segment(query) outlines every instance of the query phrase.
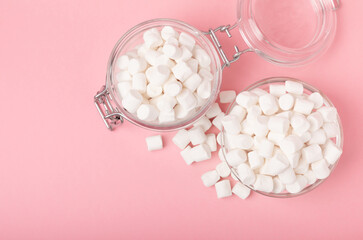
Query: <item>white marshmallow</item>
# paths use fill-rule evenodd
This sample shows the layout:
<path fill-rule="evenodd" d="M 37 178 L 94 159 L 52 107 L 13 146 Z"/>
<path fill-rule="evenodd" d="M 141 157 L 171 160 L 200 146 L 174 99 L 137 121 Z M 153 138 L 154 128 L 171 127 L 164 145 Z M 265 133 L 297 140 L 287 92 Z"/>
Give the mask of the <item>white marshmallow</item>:
<path fill-rule="evenodd" d="M 286 135 L 282 133 L 278 133 L 270 131 L 268 134 L 268 137 L 267 138 L 276 145 L 280 145 L 281 141 L 285 138 Z"/>
<path fill-rule="evenodd" d="M 162 86 L 169 78 L 170 74 L 170 70 L 167 66 L 161 65 L 158 66 L 150 67 L 145 72 L 147 78 L 150 83 L 156 86 Z"/>
<path fill-rule="evenodd" d="M 212 124 L 209 119 L 206 116 L 202 116 L 198 121 L 193 124 L 193 126 L 200 126 L 203 130 L 205 133 L 208 129 L 209 130 L 212 125 Z"/>
<path fill-rule="evenodd" d="M 178 38 L 179 34 L 178 33 L 173 27 L 169 26 L 165 26 L 161 31 L 161 37 L 166 41 L 170 38 Z"/>
<path fill-rule="evenodd" d="M 182 61 L 185 62 L 186 62 L 192 58 L 192 53 L 187 47 L 183 46 L 179 49 L 181 49 L 181 56 L 178 58 L 174 60 L 178 62 Z"/>
<path fill-rule="evenodd" d="M 308 162 L 308 163 L 312 163 L 321 160 L 323 157 L 322 150 L 320 146 L 318 144 L 315 144 L 308 146 L 302 149 L 302 158 Z"/>
<path fill-rule="evenodd" d="M 146 61 L 142 58 L 134 58 L 129 61 L 128 68 L 129 73 L 133 75 L 137 73 L 145 71 L 147 65 Z"/>
<path fill-rule="evenodd" d="M 295 182 L 296 180 L 296 176 L 294 170 L 290 167 L 288 167 L 288 168 L 284 170 L 284 171 L 279 174 L 278 173 L 278 177 L 281 182 L 281 183 L 286 184 L 291 184 Z"/>
<path fill-rule="evenodd" d="M 194 93 L 195 98 L 196 96 L 197 102 L 196 108 L 201 107 L 202 107 L 207 103 L 208 99 L 204 99 L 199 96 L 198 95 Z"/>
<path fill-rule="evenodd" d="M 236 98 L 236 103 L 245 108 L 248 108 L 254 105 L 256 105 L 259 100 L 259 96 L 256 95 L 256 94 L 246 91 L 242 91 L 244 92 L 239 93 Z"/>
<path fill-rule="evenodd" d="M 148 97 L 153 98 L 157 97 L 157 96 L 161 95 L 162 91 L 162 87 L 160 86 L 155 85 L 151 84 L 148 84 L 146 88 L 146 93 Z"/>
<path fill-rule="evenodd" d="M 128 66 L 130 58 L 129 56 L 125 54 L 125 55 L 120 56 L 117 61 L 117 65 L 119 69 L 123 70 L 127 70 L 128 68 Z"/>
<path fill-rule="evenodd" d="M 255 135 L 261 137 L 265 137 L 267 134 L 269 130 L 268 129 L 268 122 L 269 118 L 266 116 L 257 116 L 255 120 L 254 120 L 252 124 L 253 130 Z"/>
<path fill-rule="evenodd" d="M 310 129 L 310 124 L 309 122 L 304 115 L 297 113 L 295 113 L 291 118 L 290 122 L 293 129 L 294 129 L 294 133 L 299 136 L 300 136 L 304 133 Z"/>
<path fill-rule="evenodd" d="M 282 151 L 286 154 L 292 154 L 298 151 L 303 147 L 303 143 L 299 137 L 295 135 L 290 135 L 285 138 L 285 139 L 281 141 L 280 147 Z"/>
<path fill-rule="evenodd" d="M 132 79 L 132 78 L 129 72 L 127 71 L 121 71 L 117 73 L 116 76 L 116 80 L 119 82 L 127 81 L 131 81 Z"/>
<path fill-rule="evenodd" d="M 259 104 L 263 113 L 266 115 L 271 115 L 276 113 L 279 109 L 278 104 L 276 99 L 273 95 L 269 94 L 266 94 L 259 97 Z"/>
<path fill-rule="evenodd" d="M 203 80 L 197 89 L 197 93 L 201 98 L 206 99 L 210 97 L 211 95 L 212 87 L 211 82 L 207 80 Z"/>
<path fill-rule="evenodd" d="M 191 149 L 191 155 L 192 155 L 195 162 L 198 162 L 210 159 L 211 157 L 211 153 L 209 148 L 208 145 L 204 144 L 199 144 L 201 145 L 196 146 Z"/>
<path fill-rule="evenodd" d="M 166 82 L 163 87 L 164 91 L 164 92 L 166 95 L 174 97 L 178 95 L 181 91 L 183 87 L 181 83 L 179 81 L 175 80 L 170 80 Z"/>
<path fill-rule="evenodd" d="M 119 93 L 122 99 L 123 98 L 124 98 L 132 87 L 131 83 L 127 81 L 128 82 L 120 82 L 117 84 L 117 88 Z"/>
<path fill-rule="evenodd" d="M 162 48 L 162 52 L 168 57 L 174 60 L 180 58 L 182 55 L 182 49 L 177 46 L 170 44 L 165 44 Z"/>
<path fill-rule="evenodd" d="M 285 88 L 287 92 L 298 95 L 302 95 L 303 94 L 304 88 L 302 84 L 298 82 L 292 81 L 286 81 L 285 84 Z"/>
<path fill-rule="evenodd" d="M 317 144 L 321 145 L 326 143 L 327 138 L 324 130 L 322 129 L 318 129 L 317 131 L 313 132 L 312 131 L 311 138 L 308 143 L 309 145 L 313 144 Z"/>
<path fill-rule="evenodd" d="M 162 139 L 160 135 L 155 135 L 157 136 L 151 136 L 146 138 L 146 140 L 148 151 L 150 151 L 159 150 L 163 148 L 163 144 Z"/>
<path fill-rule="evenodd" d="M 191 165 L 194 161 L 193 155 L 191 153 L 191 147 L 189 146 L 188 145 L 185 149 L 180 152 L 181 155 L 184 160 L 187 164 L 187 165 Z"/>
<path fill-rule="evenodd" d="M 204 186 L 208 187 L 212 186 L 216 184 L 220 178 L 216 170 L 212 170 L 205 173 L 201 176 L 202 181 L 204 185 Z"/>
<path fill-rule="evenodd" d="M 251 169 L 255 170 L 256 169 L 260 168 L 264 163 L 264 159 L 263 157 L 259 155 L 257 151 L 250 151 L 248 154 L 248 161 L 250 165 Z"/>
<path fill-rule="evenodd" d="M 323 126 L 324 131 L 328 139 L 329 138 L 334 138 L 338 136 L 339 132 L 339 128 L 338 124 L 334 122 L 335 123 L 331 122 L 327 122 L 329 123 L 324 123 Z"/>
<path fill-rule="evenodd" d="M 153 121 L 157 119 L 159 114 L 159 112 L 155 107 L 155 106 L 148 104 L 142 104 L 138 107 L 137 112 L 137 116 L 140 120 L 149 121 Z"/>
<path fill-rule="evenodd" d="M 242 199 L 246 199 L 250 194 L 251 191 L 250 188 L 246 187 L 246 186 L 239 182 L 237 182 L 232 189 L 232 193 L 236 195 L 240 198 Z"/>
<path fill-rule="evenodd" d="M 217 149 L 216 137 L 215 134 L 208 134 L 206 135 L 207 137 L 205 142 L 209 147 L 211 152 L 215 152 Z"/>
<path fill-rule="evenodd" d="M 132 88 L 142 93 L 145 93 L 146 91 L 146 85 L 147 87 L 146 81 L 146 77 L 144 73 L 137 73 L 133 75 L 132 82 Z"/>
<path fill-rule="evenodd" d="M 212 124 L 221 131 L 223 127 L 222 122 L 223 117 L 224 119 L 225 114 L 222 112 L 221 112 L 213 119 Z"/>
<path fill-rule="evenodd" d="M 286 92 L 285 85 L 279 84 L 270 84 L 269 86 L 269 90 L 270 94 L 275 95 L 273 96 L 279 97 L 285 94 Z"/>
<path fill-rule="evenodd" d="M 148 48 L 154 49 L 162 45 L 163 43 L 163 41 L 160 35 L 160 32 L 155 28 L 149 30 L 145 32 L 144 31 L 143 37 L 145 44 Z"/>
<path fill-rule="evenodd" d="M 330 174 L 330 170 L 328 166 L 328 164 L 325 159 L 322 159 L 318 161 L 311 164 L 311 168 L 315 175 L 317 179 L 323 179 L 327 178 Z"/>
<path fill-rule="evenodd" d="M 226 154 L 226 158 L 229 165 L 233 167 L 236 167 L 241 164 L 245 162 L 246 162 L 247 158 L 246 152 L 244 150 L 240 149 L 235 149 L 230 151 Z"/>
<path fill-rule="evenodd" d="M 145 44 L 141 44 L 136 47 L 134 48 L 137 49 L 137 54 L 140 58 L 141 57 L 145 58 L 146 52 L 150 50 Z"/>
<path fill-rule="evenodd" d="M 275 176 L 281 173 L 286 169 L 288 168 L 289 164 L 289 163 L 285 155 L 280 152 L 276 152 L 272 158 L 266 159 L 265 164 L 261 167 L 260 172 L 262 174 L 273 176 Z"/>
<path fill-rule="evenodd" d="M 306 178 L 309 185 L 314 184 L 317 180 L 316 176 L 315 175 L 312 170 L 308 170 L 304 175 Z"/>
<path fill-rule="evenodd" d="M 213 103 L 210 108 L 206 113 L 206 117 L 210 119 L 211 118 L 215 117 L 221 113 L 222 112 L 218 104 L 219 103 Z"/>
<path fill-rule="evenodd" d="M 223 178 L 224 178 L 228 177 L 231 173 L 231 171 L 227 163 L 226 162 L 222 162 L 220 163 L 216 166 L 216 170 L 219 176 Z"/>
<path fill-rule="evenodd" d="M 200 74 L 195 73 L 194 72 L 191 76 L 184 81 L 184 86 L 193 92 L 196 90 L 202 81 L 202 78 L 198 75 Z"/>
<path fill-rule="evenodd" d="M 223 198 L 231 196 L 232 194 L 230 182 L 229 180 L 223 180 L 221 181 L 216 183 L 215 186 L 216 191 L 217 195 L 217 198 Z"/>
<path fill-rule="evenodd" d="M 216 140 L 217 138 L 217 142 L 221 147 L 222 145 L 222 141 L 224 137 L 224 136 L 223 132 L 219 132 L 217 135 Z"/>
<path fill-rule="evenodd" d="M 175 121 L 175 114 L 174 110 L 170 110 L 172 111 L 161 111 L 159 114 L 159 118 L 158 116 L 159 122 L 160 123 L 166 123 Z"/>
<path fill-rule="evenodd" d="M 205 80 L 212 81 L 214 78 L 213 74 L 210 71 L 210 70 L 203 68 L 201 68 L 198 73 L 199 73 L 199 74 L 203 80 Z"/>
<path fill-rule="evenodd" d="M 275 115 L 277 117 L 283 117 L 289 120 L 290 120 L 293 115 L 292 111 L 284 111 L 282 112 L 281 112 Z"/>
<path fill-rule="evenodd" d="M 289 162 L 291 167 L 294 168 L 298 166 L 301 155 L 301 151 L 297 151 L 297 152 L 289 154 L 285 154 L 285 155 L 287 158 Z"/>
<path fill-rule="evenodd" d="M 289 110 L 294 106 L 295 100 L 293 95 L 286 93 L 288 94 L 285 94 L 279 97 L 279 100 L 278 100 L 280 108 L 285 111 Z"/>
<path fill-rule="evenodd" d="M 131 89 L 122 100 L 122 104 L 125 109 L 129 112 L 131 113 L 135 113 L 140 105 L 141 105 L 143 98 L 141 94 L 137 91 L 133 89 Z"/>
<path fill-rule="evenodd" d="M 256 180 L 254 184 L 254 189 L 259 191 L 266 192 L 268 193 L 273 191 L 273 181 L 272 177 L 264 175 L 258 174 L 256 176 Z"/>
<path fill-rule="evenodd" d="M 183 32 L 181 32 L 179 36 L 179 43 L 184 46 L 188 48 L 191 52 L 193 49 L 195 44 L 195 40 L 194 37 L 190 36 L 190 35 Z"/>
<path fill-rule="evenodd" d="M 254 184 L 256 180 L 256 176 L 254 172 L 247 164 L 243 163 L 239 165 L 238 164 L 237 170 L 239 179 L 243 182 L 241 183 L 243 183 L 247 185 L 252 185 Z"/>
<path fill-rule="evenodd" d="M 198 71 L 198 60 L 197 60 L 193 58 L 190 59 L 186 62 L 189 67 L 192 71 L 193 73 L 197 73 Z"/>
<path fill-rule="evenodd" d="M 195 108 L 197 104 L 197 100 L 193 93 L 188 89 L 183 89 L 180 94 L 178 94 L 176 98 L 178 103 L 187 111 L 189 111 Z"/>
<path fill-rule="evenodd" d="M 310 129 L 308 129 L 312 132 L 316 131 L 322 126 L 324 121 L 322 116 L 320 112 L 315 112 L 311 114 L 307 117 L 307 119 L 310 124 Z"/>
<path fill-rule="evenodd" d="M 195 112 L 195 109 L 189 110 L 191 111 L 186 110 L 179 104 L 177 104 L 174 108 L 176 118 L 179 119 L 183 119 L 185 118 L 192 113 Z"/>
<path fill-rule="evenodd" d="M 309 115 L 311 112 L 314 106 L 314 103 L 308 100 L 297 98 L 295 102 L 294 109 L 294 111 L 305 115 Z"/>
<path fill-rule="evenodd" d="M 209 67 L 211 63 L 211 59 L 207 52 L 203 49 L 200 47 L 195 47 L 193 51 L 193 57 L 198 60 L 200 66 L 203 67 Z"/>
<path fill-rule="evenodd" d="M 230 134 L 239 134 L 241 130 L 241 125 L 238 118 L 236 116 L 232 115 L 226 115 L 222 120 L 222 124 L 224 128 L 225 131 Z"/>
<path fill-rule="evenodd" d="M 229 148 L 233 149 L 236 148 L 247 150 L 251 149 L 253 145 L 253 140 L 251 136 L 247 134 L 230 135 L 230 134 L 226 136 L 228 136 Z"/>
<path fill-rule="evenodd" d="M 342 150 L 336 146 L 336 145 L 333 141 L 329 140 L 325 146 L 323 151 L 324 159 L 330 164 L 334 164 L 337 162 L 341 155 L 342 154 Z"/>
<path fill-rule="evenodd" d="M 337 120 L 337 110 L 333 107 L 329 107 L 326 106 L 319 108 L 317 111 L 321 113 L 323 117 L 325 123 L 326 122 L 336 122 Z"/>
<path fill-rule="evenodd" d="M 230 91 L 221 91 L 219 95 L 220 99 L 220 103 L 229 103 L 234 101 L 232 100 L 234 100 L 236 96 L 236 92 L 232 90 L 228 90 Z"/>
<path fill-rule="evenodd" d="M 152 66 L 157 66 L 159 61 L 158 61 L 160 56 L 162 56 L 162 53 L 159 52 L 154 50 L 148 49 L 145 53 L 144 57 L 147 62 L 148 63 Z"/>
<path fill-rule="evenodd" d="M 297 167 L 294 168 L 295 172 L 295 173 L 300 174 L 304 174 L 308 171 L 309 167 L 309 164 L 306 159 L 300 158 L 299 162 L 297 166 Z"/>
<path fill-rule="evenodd" d="M 259 155 L 265 158 L 269 158 L 273 156 L 272 155 L 274 150 L 274 144 L 270 141 L 266 139 L 264 139 L 260 142 L 258 150 Z"/>
<path fill-rule="evenodd" d="M 169 112 L 169 111 L 173 110 L 173 109 L 177 102 L 175 98 L 167 95 L 162 95 L 157 99 L 156 104 L 157 108 L 161 111 Z"/>
<path fill-rule="evenodd" d="M 274 177 L 273 180 L 273 186 L 274 184 L 272 192 L 277 194 L 283 192 L 285 190 L 285 186 L 278 177 Z"/>
<path fill-rule="evenodd" d="M 226 162 L 225 155 L 223 154 L 223 150 L 221 147 L 218 152 L 218 156 L 219 158 L 222 162 Z"/>
<path fill-rule="evenodd" d="M 176 135 L 172 138 L 172 142 L 176 145 L 181 149 L 184 149 L 190 142 L 188 131 L 184 129 L 182 129 L 178 131 Z"/>
<path fill-rule="evenodd" d="M 196 145 L 201 144 L 205 142 L 207 138 L 202 128 L 203 127 L 198 126 L 196 127 L 194 127 L 189 130 L 188 131 L 188 135 L 190 140 L 193 145 Z"/>
<path fill-rule="evenodd" d="M 244 108 L 239 105 L 234 105 L 229 114 L 230 115 L 232 115 L 237 116 L 240 122 L 245 119 L 246 113 L 246 112 L 245 108 Z"/>
<path fill-rule="evenodd" d="M 244 120 L 243 122 L 242 120 L 241 127 L 241 132 L 246 133 L 244 134 L 252 135 L 254 134 L 254 130 L 253 125 L 250 121 L 246 120 Z"/>
<path fill-rule="evenodd" d="M 289 120 L 285 118 L 281 117 L 271 116 L 268 121 L 268 127 L 270 131 L 282 134 L 286 134 L 287 130 L 288 131 L 290 124 Z"/>
<path fill-rule="evenodd" d="M 178 47 L 179 46 L 179 42 L 177 38 L 177 37 L 172 36 L 170 37 L 166 40 L 165 40 L 164 44 L 168 44 L 173 45 Z M 159 47 L 158 51 L 160 49 Z"/>
<path fill-rule="evenodd" d="M 258 96 L 265 95 L 263 94 L 268 94 L 268 92 L 260 88 L 255 88 L 251 90 L 250 91 L 250 92 L 256 94 Z"/>
<path fill-rule="evenodd" d="M 314 103 L 314 109 L 318 109 L 319 108 L 323 105 L 324 101 L 324 100 L 320 93 L 318 92 L 313 92 L 315 93 L 311 93 L 308 97 L 308 100 Z"/>
<path fill-rule="evenodd" d="M 299 175 L 298 175 L 296 180 L 295 182 L 291 184 L 287 184 L 286 186 L 286 190 L 290 193 L 298 193 L 302 191 L 306 186 L 308 181 L 305 176 Z"/>
<path fill-rule="evenodd" d="M 190 77 L 193 73 L 191 69 L 186 63 L 181 61 L 182 62 L 178 62 L 172 69 L 172 71 L 175 77 L 182 82 L 183 82 Z"/>

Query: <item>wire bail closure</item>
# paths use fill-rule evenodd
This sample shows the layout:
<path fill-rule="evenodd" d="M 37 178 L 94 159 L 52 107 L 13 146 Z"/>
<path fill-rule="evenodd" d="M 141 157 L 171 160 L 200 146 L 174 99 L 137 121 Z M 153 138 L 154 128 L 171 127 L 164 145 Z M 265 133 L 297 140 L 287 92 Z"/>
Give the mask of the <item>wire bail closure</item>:
<path fill-rule="evenodd" d="M 217 50 L 223 62 L 222 69 L 222 70 L 226 67 L 230 67 L 231 63 L 235 62 L 239 59 L 241 55 L 247 52 L 253 52 L 253 49 L 246 49 L 242 51 L 239 50 L 238 46 L 234 45 L 234 48 L 235 52 L 231 59 L 228 59 L 216 34 L 217 31 L 228 34 L 227 35 L 229 39 L 233 36 L 232 35 L 230 31 L 237 27 L 239 25 L 236 23 L 231 26 L 232 25 L 223 25 L 218 27 L 214 29 L 209 29 L 209 31 L 207 32 L 202 32 L 206 35 L 210 35 L 211 38 L 213 43 Z"/>
<path fill-rule="evenodd" d="M 121 124 L 124 120 L 122 115 L 117 108 L 112 106 L 112 97 L 109 93 L 105 85 L 104 84 L 94 97 L 94 101 L 95 105 L 103 120 L 106 126 L 109 130 L 113 130 L 113 127 Z"/>

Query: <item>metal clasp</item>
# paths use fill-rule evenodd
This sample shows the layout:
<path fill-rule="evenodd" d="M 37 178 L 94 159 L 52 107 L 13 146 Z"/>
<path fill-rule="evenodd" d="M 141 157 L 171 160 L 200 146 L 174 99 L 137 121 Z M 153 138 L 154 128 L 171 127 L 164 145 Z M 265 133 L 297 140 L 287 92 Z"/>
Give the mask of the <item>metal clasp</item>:
<path fill-rule="evenodd" d="M 109 130 L 113 130 L 113 126 L 119 125 L 124 122 L 122 115 L 117 108 L 112 106 L 112 98 L 105 86 L 102 86 L 101 90 L 97 92 L 97 93 L 94 98 L 94 102 L 96 107 L 102 118 L 106 126 Z"/>
<path fill-rule="evenodd" d="M 238 46 L 234 45 L 234 48 L 235 52 L 231 59 L 228 59 L 223 49 L 221 44 L 216 35 L 216 32 L 220 31 L 218 32 L 226 33 L 229 38 L 233 37 L 230 31 L 238 26 L 237 22 L 233 25 L 223 25 L 218 27 L 214 29 L 209 29 L 209 31 L 207 32 L 202 32 L 205 34 L 210 36 L 224 64 L 222 65 L 222 69 L 223 69 L 230 66 L 230 64 L 238 60 L 242 54 L 246 53 L 247 52 L 253 52 L 253 49 L 246 49 L 242 51 L 239 50 Z"/>

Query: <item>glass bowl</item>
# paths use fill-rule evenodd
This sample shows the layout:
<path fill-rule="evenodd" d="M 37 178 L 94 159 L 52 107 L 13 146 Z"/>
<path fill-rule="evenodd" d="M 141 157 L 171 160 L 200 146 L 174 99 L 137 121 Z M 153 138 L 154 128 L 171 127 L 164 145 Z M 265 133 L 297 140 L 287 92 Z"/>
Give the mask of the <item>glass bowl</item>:
<path fill-rule="evenodd" d="M 309 94 L 316 92 L 320 93 L 324 100 L 324 105 L 334 107 L 333 103 L 329 100 L 327 96 L 322 93 L 321 91 L 314 87 L 309 84 L 297 79 L 286 77 L 274 77 L 272 78 L 267 78 L 254 83 L 243 90 L 244 91 L 249 91 L 258 88 L 268 91 L 270 85 L 275 84 L 283 84 L 287 81 L 294 81 L 303 84 L 304 88 L 304 93 Z M 303 190 L 298 193 L 290 193 L 285 191 L 281 193 L 269 193 L 256 190 L 251 186 L 245 185 L 252 190 L 260 194 L 271 197 L 282 198 L 296 197 L 311 191 L 325 181 L 329 177 L 325 179 L 318 179 L 315 183 L 306 186 Z M 339 132 L 336 137 L 331 140 L 341 149 L 343 149 L 343 130 L 341 121 L 338 114 L 337 116 L 337 122 L 339 126 Z M 229 166 L 235 178 L 243 184 L 237 173 L 236 169 L 230 166 L 226 158 L 226 150 L 224 144 L 224 131 L 222 131 L 222 151 L 224 158 Z M 226 112 L 227 115 L 230 111 L 237 103 L 233 101 Z M 329 166 L 331 173 L 334 170 L 338 163 L 339 159 L 335 164 Z"/>
<path fill-rule="evenodd" d="M 151 130 L 158 131 L 169 131 L 181 129 L 186 127 L 197 121 L 200 118 L 205 115 L 206 112 L 215 101 L 219 93 L 222 77 L 222 71 L 219 56 L 210 40 L 199 30 L 184 22 L 172 19 L 153 19 L 139 24 L 127 31 L 118 41 L 112 51 L 109 60 L 107 68 L 106 84 L 106 88 L 114 101 L 123 118 L 138 126 Z M 168 123 L 152 123 L 140 120 L 135 115 L 130 113 L 122 107 L 122 98 L 118 93 L 116 75 L 118 71 L 116 64 L 118 57 L 133 49 L 136 46 L 143 43 L 143 33 L 152 28 L 156 28 L 160 30 L 165 26 L 171 26 L 179 32 L 184 32 L 194 37 L 196 44 L 200 45 L 208 54 L 211 59 L 211 73 L 213 74 L 214 78 L 212 82 L 212 91 L 211 95 L 204 105 L 200 107 L 197 111 L 184 119 L 178 120 Z"/>

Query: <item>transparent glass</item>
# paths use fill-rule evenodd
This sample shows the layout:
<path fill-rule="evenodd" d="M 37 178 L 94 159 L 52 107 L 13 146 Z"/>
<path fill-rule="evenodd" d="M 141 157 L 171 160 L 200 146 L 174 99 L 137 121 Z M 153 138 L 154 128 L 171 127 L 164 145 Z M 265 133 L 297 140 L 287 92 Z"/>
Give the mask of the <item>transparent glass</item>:
<path fill-rule="evenodd" d="M 334 39 L 336 28 L 336 10 L 339 6 L 339 0 L 239 0 L 237 7 L 238 26 L 241 34 L 247 45 L 266 60 L 276 64 L 291 66 L 303 65 L 312 61 L 324 53 Z"/>
<path fill-rule="evenodd" d="M 201 118 L 215 101 L 219 92 L 222 79 L 222 71 L 219 56 L 210 40 L 199 30 L 182 21 L 170 19 L 154 19 L 138 24 L 127 32 L 119 39 L 111 53 L 108 63 L 106 81 L 106 87 L 108 90 L 117 107 L 125 119 L 136 125 L 150 130 L 159 131 L 170 131 L 185 128 Z M 125 110 L 122 106 L 122 99 L 117 90 L 117 84 L 116 75 L 118 71 L 116 64 L 118 57 L 133 49 L 136 46 L 143 43 L 143 33 L 152 28 L 156 28 L 160 30 L 165 26 L 171 26 L 179 32 L 185 32 L 194 37 L 195 41 L 199 45 L 207 52 L 211 59 L 211 71 L 214 77 L 212 84 L 212 92 L 210 97 L 203 106 L 202 106 L 193 114 L 183 119 L 168 123 L 152 123 L 140 120 L 134 115 Z"/>
<path fill-rule="evenodd" d="M 304 88 L 304 93 L 309 94 L 315 92 L 319 92 L 323 97 L 325 106 L 330 106 L 334 107 L 333 103 L 320 91 L 314 87 L 302 81 L 293 78 L 283 77 L 275 77 L 273 78 L 269 78 L 261 80 L 247 87 L 242 91 L 248 91 L 252 90 L 256 88 L 260 88 L 268 91 L 271 84 L 284 84 L 287 80 L 291 81 L 295 81 L 303 84 Z M 256 190 L 251 186 L 245 185 L 252 190 L 263 195 L 271 197 L 281 198 L 285 198 L 299 196 L 308 192 L 314 189 L 327 179 L 318 180 L 313 184 L 306 186 L 301 192 L 293 194 L 288 192 L 276 193 L 268 193 Z M 339 148 L 343 149 L 343 131 L 341 121 L 338 115 L 337 122 L 339 126 L 339 132 L 333 140 Z M 226 150 L 224 144 L 224 132 L 222 132 L 222 150 L 225 160 Z M 235 168 L 230 166 L 232 172 L 241 183 L 242 183 Z M 231 103 L 226 113 L 227 115 L 230 111 L 237 103 L 235 102 Z M 337 165 L 339 160 L 334 164 L 329 166 L 332 172 Z"/>

